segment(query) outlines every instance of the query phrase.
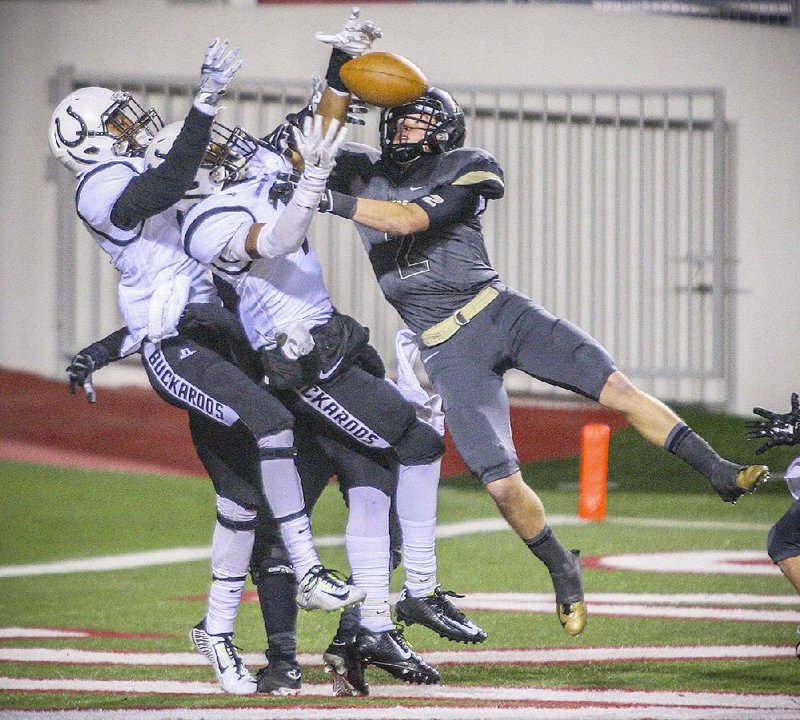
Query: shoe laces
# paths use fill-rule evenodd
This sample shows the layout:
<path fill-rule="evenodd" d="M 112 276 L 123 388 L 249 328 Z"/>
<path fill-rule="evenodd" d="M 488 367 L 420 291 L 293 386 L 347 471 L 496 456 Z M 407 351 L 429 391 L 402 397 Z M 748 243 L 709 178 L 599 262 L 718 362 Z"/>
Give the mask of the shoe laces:
<path fill-rule="evenodd" d="M 326 583 L 337 589 L 341 589 L 347 585 L 347 578 L 341 573 L 335 570 L 326 568 L 321 565 L 319 565 L 314 567 L 309 571 L 318 582 Z"/>
<path fill-rule="evenodd" d="M 233 643 L 233 634 L 220 636 L 222 637 L 222 644 L 226 654 L 233 664 L 235 668 L 238 677 L 243 677 L 244 673 L 242 660 L 237 651 L 241 651 L 243 649 Z"/>
<path fill-rule="evenodd" d="M 389 634 L 402 649 L 407 650 L 413 654 L 413 647 L 409 641 L 405 637 L 403 633 L 403 625 L 399 623 L 395 622 L 392 629 L 388 631 Z"/>
<path fill-rule="evenodd" d="M 432 597 L 433 604 L 444 614 L 452 619 L 462 623 L 467 622 L 467 618 L 458 609 L 454 604 L 450 602 L 449 597 L 460 598 L 464 598 L 464 595 L 451 590 L 444 590 L 438 585 L 434 590 Z"/>

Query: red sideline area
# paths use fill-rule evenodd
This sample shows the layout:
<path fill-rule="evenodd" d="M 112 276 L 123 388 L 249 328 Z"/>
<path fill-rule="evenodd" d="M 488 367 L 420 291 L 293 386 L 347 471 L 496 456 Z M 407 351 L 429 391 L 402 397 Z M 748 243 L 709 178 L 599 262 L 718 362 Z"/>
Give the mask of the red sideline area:
<path fill-rule="evenodd" d="M 194 452 L 184 412 L 164 403 L 149 387 L 99 388 L 97 404 L 89 405 L 82 393 L 71 397 L 67 385 L 24 372 L 0 370 L 0 457 L 27 462 L 106 469 L 150 471 L 206 476 Z M 554 406 L 514 405 L 511 411 L 513 431 L 520 462 L 571 456 L 579 454 L 581 426 L 590 422 L 605 422 L 613 431 L 625 426 L 625 421 L 618 415 L 599 407 L 577 403 Z M 466 469 L 447 435 L 442 476 L 464 473 Z"/>

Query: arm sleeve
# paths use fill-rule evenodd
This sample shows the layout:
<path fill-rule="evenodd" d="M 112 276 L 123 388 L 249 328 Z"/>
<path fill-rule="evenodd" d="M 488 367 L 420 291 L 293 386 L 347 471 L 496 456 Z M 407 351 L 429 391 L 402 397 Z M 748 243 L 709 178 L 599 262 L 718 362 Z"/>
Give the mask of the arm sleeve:
<path fill-rule="evenodd" d="M 127 327 L 123 327 L 81 350 L 78 354 L 85 354 L 90 356 L 94 363 L 94 369 L 97 370 L 123 357 L 122 348 L 123 342 L 128 335 Z"/>
<path fill-rule="evenodd" d="M 210 129 L 214 118 L 192 107 L 177 138 L 162 164 L 146 171 L 130 182 L 113 207 L 111 217 L 113 224 L 121 229 L 131 229 L 144 220 L 162 212 L 180 200 L 192 184 L 202 161 L 210 138 Z"/>
<path fill-rule="evenodd" d="M 429 219 L 429 229 L 435 229 L 452 223 L 475 214 L 481 199 L 481 193 L 468 186 L 457 186 L 451 185 L 438 188 L 434 192 L 411 201 L 425 211 Z"/>

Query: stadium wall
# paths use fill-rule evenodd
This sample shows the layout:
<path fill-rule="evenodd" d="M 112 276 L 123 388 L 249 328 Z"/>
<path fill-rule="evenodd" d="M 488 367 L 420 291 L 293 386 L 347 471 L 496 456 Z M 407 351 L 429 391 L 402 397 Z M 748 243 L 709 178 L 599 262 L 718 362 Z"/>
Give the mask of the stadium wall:
<path fill-rule="evenodd" d="M 613 13 L 584 8 L 521 5 L 422 3 L 365 5 L 362 15 L 376 20 L 386 33 L 380 47 L 407 55 L 424 68 L 433 84 L 459 83 L 593 87 L 719 87 L 726 92 L 726 112 L 736 140 L 730 187 L 737 296 L 733 298 L 737 345 L 733 410 L 746 415 L 755 404 L 778 408 L 788 405 L 788 392 L 798 388 L 798 365 L 794 350 L 800 328 L 795 289 L 800 268 L 800 128 L 796 119 L 800 100 L 800 37 L 797 30 L 710 20 Z M 4 117 L 0 129 L 0 285 L 3 289 L 0 319 L 0 366 L 57 378 L 65 365 L 53 342 L 57 319 L 54 280 L 60 268 L 55 246 L 55 184 L 48 172 L 47 125 L 52 107 L 47 87 L 59 64 L 72 64 L 80 71 L 194 77 L 207 42 L 215 36 L 229 37 L 241 47 L 247 63 L 241 74 L 255 78 L 308 78 L 325 68 L 327 50 L 312 39 L 315 29 L 337 29 L 350 8 L 346 5 L 223 6 L 161 0 L 5 0 L 0 3 L 0 101 Z M 111 370 L 104 381 L 116 381 Z"/>

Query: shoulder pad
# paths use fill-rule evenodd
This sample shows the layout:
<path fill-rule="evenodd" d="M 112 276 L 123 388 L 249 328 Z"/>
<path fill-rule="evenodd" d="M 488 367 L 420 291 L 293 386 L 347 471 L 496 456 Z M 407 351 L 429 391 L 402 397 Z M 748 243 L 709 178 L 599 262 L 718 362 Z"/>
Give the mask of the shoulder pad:
<path fill-rule="evenodd" d="M 132 162 L 125 160 L 120 160 L 97 165 L 82 174 L 76 192 L 76 206 L 80 217 L 91 226 L 100 227 L 110 222 L 110 217 L 113 206 L 132 180 L 140 174 L 141 170 Z"/>
<path fill-rule="evenodd" d="M 182 226 L 182 233 L 184 252 L 204 264 L 209 264 L 218 258 L 238 229 L 245 223 L 249 225 L 257 221 L 252 210 L 242 203 L 231 193 L 224 192 L 212 196 L 197 204 L 187 213 Z"/>
<path fill-rule="evenodd" d="M 475 190 L 487 199 L 495 199 L 503 197 L 504 191 L 504 176 L 503 171 L 496 159 L 486 151 L 478 148 L 460 148 L 449 152 L 445 156 L 447 166 L 453 179 L 450 184 L 457 186 L 466 186 Z"/>

